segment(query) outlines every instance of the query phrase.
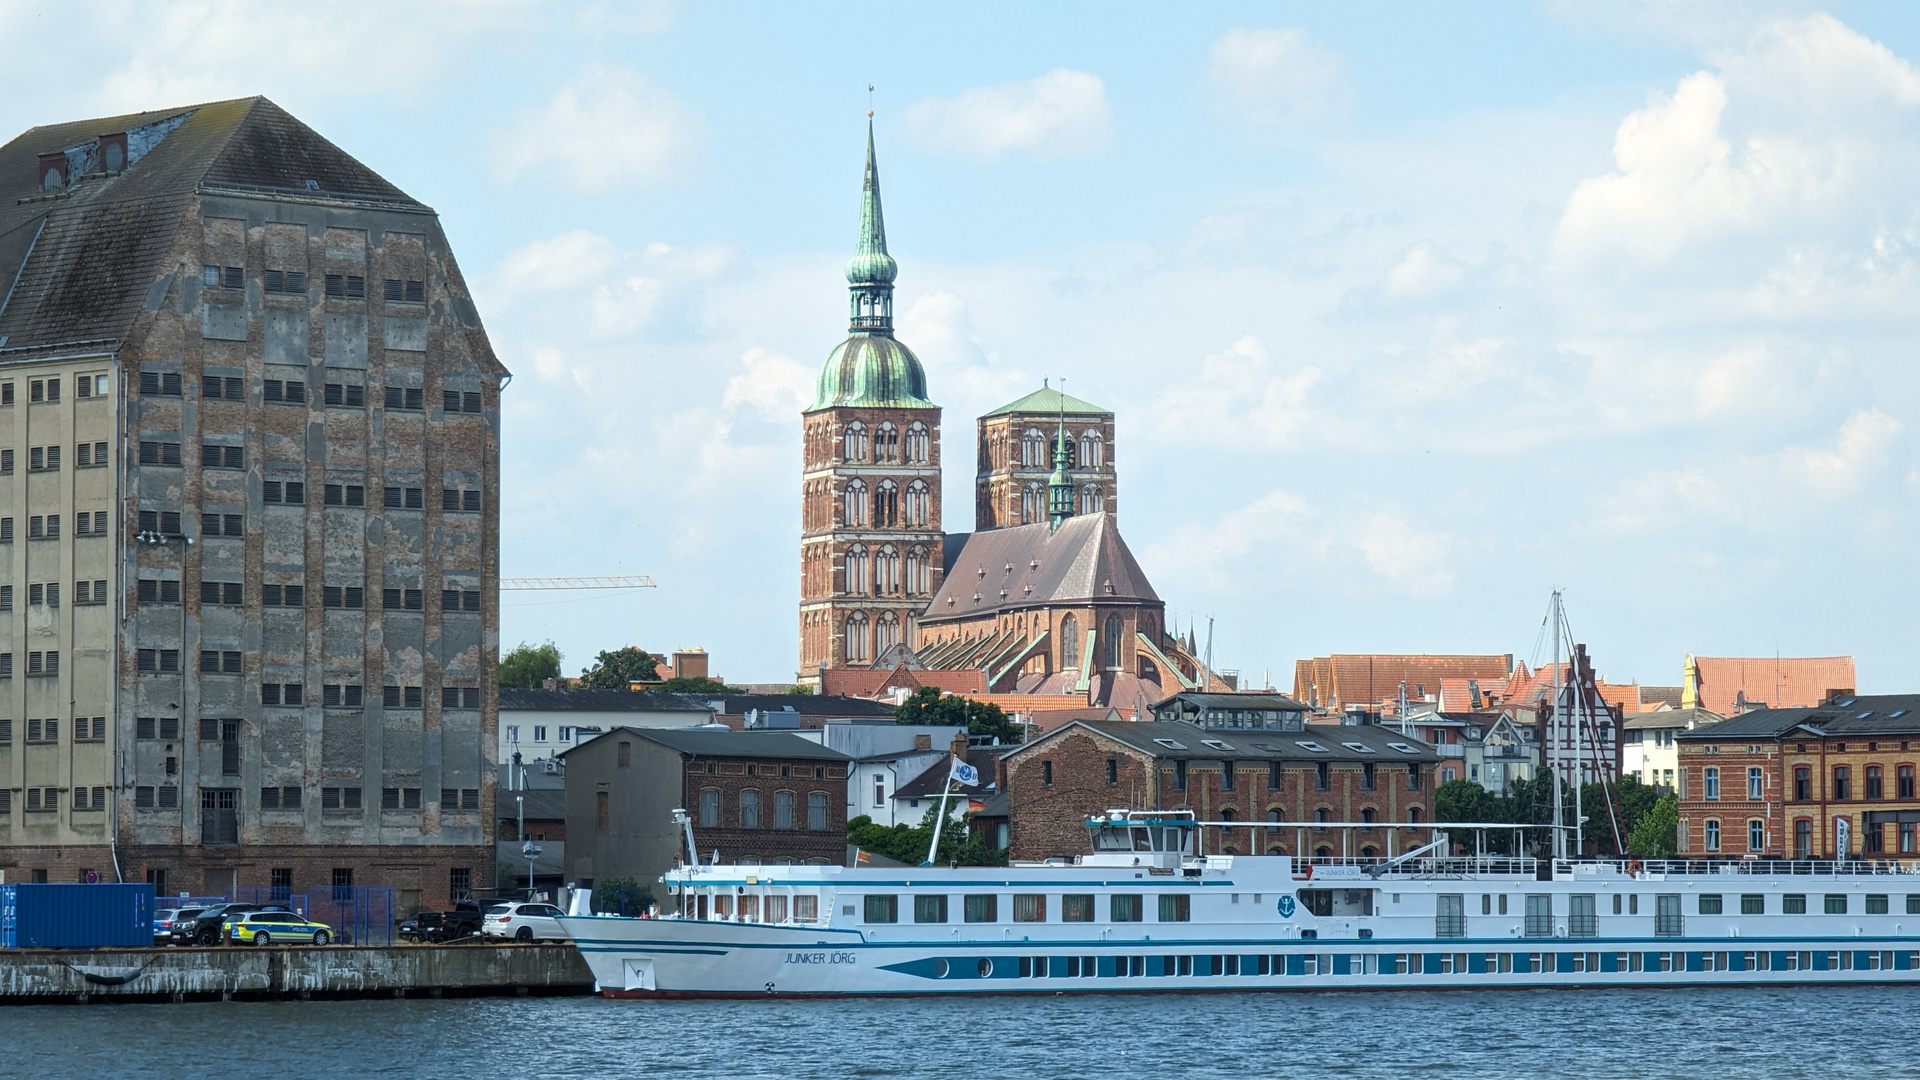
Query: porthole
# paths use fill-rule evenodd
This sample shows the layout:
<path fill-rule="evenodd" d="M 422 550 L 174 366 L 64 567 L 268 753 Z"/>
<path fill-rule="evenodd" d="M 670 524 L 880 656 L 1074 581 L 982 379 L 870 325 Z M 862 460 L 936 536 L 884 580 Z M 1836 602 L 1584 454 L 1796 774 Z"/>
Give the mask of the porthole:
<path fill-rule="evenodd" d="M 937 978 L 946 978 L 950 972 L 950 966 L 948 961 L 943 958 L 939 958 L 934 961 L 933 968 L 934 973 Z"/>
<path fill-rule="evenodd" d="M 993 964 L 991 959 L 983 958 L 978 961 L 977 968 L 979 977 L 984 978 L 991 977 L 993 970 Z"/>

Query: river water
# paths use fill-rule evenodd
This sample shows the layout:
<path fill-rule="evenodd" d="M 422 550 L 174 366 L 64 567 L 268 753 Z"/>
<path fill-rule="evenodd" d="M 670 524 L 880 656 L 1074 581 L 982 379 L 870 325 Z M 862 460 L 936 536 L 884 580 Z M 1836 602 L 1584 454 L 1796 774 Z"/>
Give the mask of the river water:
<path fill-rule="evenodd" d="M 661 1073 L 699 1077 L 1150 1077 L 1154 1078 L 1299 1076 L 1758 1077 L 1917 1075 L 1920 1071 L 1912 1018 L 1920 996 L 1912 987 L 1716 990 L 1474 991 L 657 1002 L 570 998 L 10 1007 L 0 1014 L 0 1075 L 209 1077 L 214 1076 L 601 1077 Z"/>

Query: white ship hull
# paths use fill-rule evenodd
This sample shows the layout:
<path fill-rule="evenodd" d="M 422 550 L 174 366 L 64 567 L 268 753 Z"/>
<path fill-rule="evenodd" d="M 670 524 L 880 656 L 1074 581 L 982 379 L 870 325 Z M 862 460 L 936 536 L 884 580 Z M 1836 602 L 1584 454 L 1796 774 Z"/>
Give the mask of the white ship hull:
<path fill-rule="evenodd" d="M 604 994 L 612 997 L 1182 992 L 1920 983 L 1920 875 L 1720 864 L 1688 873 L 1619 864 L 1559 864 L 1552 880 L 1430 864 L 1369 879 L 1352 867 L 1297 867 L 1289 857 L 1215 857 L 1167 870 L 1091 865 L 969 869 L 850 869 L 802 866 L 700 867 L 667 875 L 682 915 L 649 919 L 589 916 L 562 919 Z M 818 917 L 803 923 L 786 918 L 798 910 Z"/>

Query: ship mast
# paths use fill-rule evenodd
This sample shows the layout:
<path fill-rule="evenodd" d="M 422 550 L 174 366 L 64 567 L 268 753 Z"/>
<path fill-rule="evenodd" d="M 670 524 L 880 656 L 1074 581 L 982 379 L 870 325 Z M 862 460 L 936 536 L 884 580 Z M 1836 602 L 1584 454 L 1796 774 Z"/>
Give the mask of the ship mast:
<path fill-rule="evenodd" d="M 1552 822 L 1553 826 L 1553 853 L 1556 858 L 1565 857 L 1560 766 L 1561 755 L 1557 730 L 1560 701 L 1560 671 L 1561 592 L 1556 589 L 1551 593 L 1549 634 L 1552 640 L 1552 693 L 1549 706 L 1546 745 L 1553 782 Z"/>

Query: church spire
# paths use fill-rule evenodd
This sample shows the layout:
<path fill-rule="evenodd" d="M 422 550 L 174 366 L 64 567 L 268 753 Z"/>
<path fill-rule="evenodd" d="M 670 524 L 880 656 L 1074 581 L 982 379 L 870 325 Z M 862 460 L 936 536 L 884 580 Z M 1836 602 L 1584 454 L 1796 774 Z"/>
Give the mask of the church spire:
<path fill-rule="evenodd" d="M 1057 531 L 1061 524 L 1074 513 L 1073 482 L 1069 469 L 1071 451 L 1069 437 L 1061 417 L 1057 434 L 1054 457 L 1055 468 L 1049 479 L 1048 499 L 1050 531 Z"/>
<path fill-rule="evenodd" d="M 850 289 L 850 329 L 856 332 L 892 333 L 892 285 L 897 273 L 897 263 L 887 252 L 871 111 L 856 253 L 847 263 L 846 274 Z"/>

